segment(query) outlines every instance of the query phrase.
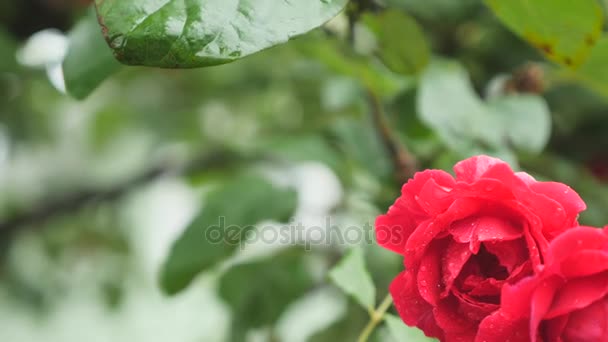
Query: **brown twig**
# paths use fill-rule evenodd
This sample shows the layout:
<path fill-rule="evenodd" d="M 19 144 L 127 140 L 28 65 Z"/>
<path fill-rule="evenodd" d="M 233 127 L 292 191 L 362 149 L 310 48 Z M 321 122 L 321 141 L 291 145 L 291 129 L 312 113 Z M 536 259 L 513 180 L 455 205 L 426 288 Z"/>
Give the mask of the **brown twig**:
<path fill-rule="evenodd" d="M 417 163 L 415 158 L 401 142 L 395 136 L 386 117 L 384 110 L 383 105 L 375 94 L 369 89 L 367 95 L 370 106 L 371 115 L 377 131 L 382 142 L 390 156 L 395 169 L 395 178 L 398 183 L 402 184 L 412 177 L 417 170 Z"/>

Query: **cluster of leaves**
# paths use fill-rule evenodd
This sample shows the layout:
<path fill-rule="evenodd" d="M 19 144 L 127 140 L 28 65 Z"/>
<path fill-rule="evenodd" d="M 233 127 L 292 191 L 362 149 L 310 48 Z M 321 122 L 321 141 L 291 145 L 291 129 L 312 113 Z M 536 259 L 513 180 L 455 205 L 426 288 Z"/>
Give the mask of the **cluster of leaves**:
<path fill-rule="evenodd" d="M 328 167 L 339 179 L 345 195 L 326 214 L 347 217 L 363 226 L 385 209 L 398 192 L 395 174 L 401 171 L 385 141 L 389 138 L 406 147 L 421 167 L 450 168 L 454 161 L 480 152 L 497 156 L 538 175 L 572 184 L 591 206 L 581 221 L 591 224 L 607 221 L 608 187 L 601 183 L 602 174 L 590 175 L 597 160 L 607 160 L 605 132 L 608 122 L 605 114 L 608 92 L 608 42 L 604 28 L 605 10 L 597 0 L 478 1 L 416 0 L 360 1 L 333 0 L 247 1 L 203 0 L 189 1 L 97 0 L 68 33 L 69 47 L 62 62 L 65 87 L 69 96 L 85 102 L 76 103 L 52 89 L 40 74 L 20 66 L 15 57 L 19 44 L 7 33 L 0 31 L 0 87 L 8 96 L 0 104 L 0 172 L 2 165 L 2 136 L 10 137 L 11 151 L 34 150 L 42 143 L 58 154 L 68 141 L 70 158 L 56 157 L 52 161 L 40 160 L 32 167 L 39 170 L 36 194 L 24 196 L 27 186 L 0 184 L 6 199 L 0 199 L 0 216 L 10 223 L 31 211 L 37 213 L 54 194 L 68 195 L 81 189 L 102 192 L 152 168 L 169 153 L 171 161 L 160 170 L 187 182 L 192 189 L 203 189 L 203 205 L 171 247 L 161 267 L 158 284 L 166 294 L 175 295 L 193 287 L 201 274 L 215 274 L 219 296 L 233 314 L 231 340 L 242 341 L 252 329 L 270 328 L 273 337 L 277 323 L 290 306 L 330 280 L 356 301 L 338 321 L 312 337 L 312 341 L 348 340 L 357 336 L 371 318 L 373 328 L 384 318 L 389 337 L 375 333 L 375 339 L 424 341 L 418 331 L 407 328 L 380 303 L 391 277 L 401 268 L 399 261 L 371 246 L 353 248 L 337 263 L 344 246 L 332 246 L 306 253 L 301 246 L 284 249 L 269 257 L 233 264 L 225 263 L 237 254 L 242 238 L 262 221 L 288 222 L 303 200 L 294 188 L 275 185 L 261 169 L 288 169 L 310 160 Z M 123 230 L 115 240 L 85 229 L 87 218 L 65 218 L 53 222 L 34 222 L 33 226 L 52 227 L 40 234 L 58 244 L 52 231 L 95 237 L 58 240 L 66 244 L 98 245 L 128 260 Z M 205 238 L 206 229 L 216 224 L 224 216 L 226 226 L 247 227 L 238 235 L 216 244 Z M 97 169 L 102 165 L 118 164 L 138 161 L 131 169 L 105 178 Z M 75 107 L 86 120 L 76 131 L 62 128 L 74 120 L 69 113 Z M 14 260 L 5 277 L 24 285 Z M 47 295 L 29 277 L 24 287 L 39 297 Z M 169 69 L 203 67 L 200 71 L 126 67 L 120 63 Z M 110 274 L 112 289 L 121 287 L 123 274 Z M 382 116 L 395 136 L 387 137 L 376 116 Z M 321 259 L 321 276 L 316 276 L 309 265 Z M 223 155 L 196 163 L 198 155 Z M 184 153 L 165 152 L 179 145 Z M 56 260 L 64 260 L 66 252 L 57 251 Z M 123 138 L 129 147 L 114 145 Z"/>

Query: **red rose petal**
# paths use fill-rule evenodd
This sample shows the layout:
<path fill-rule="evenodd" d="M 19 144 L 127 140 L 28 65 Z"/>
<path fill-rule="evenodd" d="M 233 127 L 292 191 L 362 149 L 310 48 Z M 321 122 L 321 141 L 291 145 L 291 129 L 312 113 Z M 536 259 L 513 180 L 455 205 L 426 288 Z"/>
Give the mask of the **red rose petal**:
<path fill-rule="evenodd" d="M 483 216 L 479 217 L 473 217 L 458 221 L 451 224 L 449 231 L 457 242 L 465 243 L 469 243 L 471 251 L 476 254 L 479 250 L 480 242 L 485 241 L 499 241 L 512 240 L 521 237 L 523 233 L 519 228 L 515 227 L 509 222 L 497 217 L 491 216 Z"/>
<path fill-rule="evenodd" d="M 470 336 L 469 342 L 474 338 L 476 331 L 476 322 L 470 320 L 459 312 L 458 301 L 455 297 L 449 297 L 443 300 L 433 309 L 433 313 L 438 326 L 443 329 L 446 337 L 456 335 L 463 336 Z"/>
<path fill-rule="evenodd" d="M 561 262 L 560 268 L 562 275 L 568 278 L 573 278 L 591 275 L 608 270 L 608 250 L 605 251 L 601 250 L 581 250 L 583 251 L 578 251 Z"/>
<path fill-rule="evenodd" d="M 459 196 L 464 197 L 470 197 L 495 201 L 504 200 L 511 200 L 515 198 L 511 189 L 504 184 L 500 180 L 492 179 L 486 179 L 482 178 L 473 183 L 457 182 L 454 192 Z"/>
<path fill-rule="evenodd" d="M 549 341 L 564 342 L 562 337 L 568 321 L 569 315 L 563 315 L 565 316 L 560 316 L 554 319 L 546 320 L 542 323 L 540 334 L 545 338 L 545 341 Z"/>
<path fill-rule="evenodd" d="M 411 235 L 406 244 L 405 257 L 405 264 L 407 268 L 411 268 L 415 267 L 431 242 L 436 238 L 443 235 L 449 225 L 454 221 L 462 219 L 469 216 L 479 210 L 480 202 L 470 199 L 456 199 L 447 211 L 431 220 L 428 220 L 420 224 Z"/>
<path fill-rule="evenodd" d="M 488 169 L 497 164 L 506 164 L 504 161 L 494 158 L 483 155 L 469 158 L 458 163 L 453 168 L 456 174 L 457 181 L 463 181 L 468 183 L 472 183 L 484 176 L 484 175 Z"/>
<path fill-rule="evenodd" d="M 535 289 L 539 281 L 538 277 L 527 277 L 513 284 L 507 283 L 503 285 L 501 293 L 501 311 L 503 315 L 507 315 L 515 319 L 520 319 L 529 317 L 530 300 Z"/>
<path fill-rule="evenodd" d="M 528 333 L 529 329 L 527 320 L 523 319 L 514 320 L 509 317 L 499 310 L 488 316 L 480 323 L 478 331 L 474 341 L 477 342 L 502 342 L 506 341 L 515 342 L 528 342 L 530 341 Z"/>
<path fill-rule="evenodd" d="M 536 182 L 531 184 L 530 183 L 530 188 L 536 192 L 543 194 L 561 204 L 569 217 L 576 217 L 578 214 L 586 209 L 586 205 L 579 195 L 575 191 L 565 184 L 554 182 Z"/>
<path fill-rule="evenodd" d="M 466 294 L 464 294 L 457 290 L 452 291 L 456 299 L 457 298 L 459 306 L 459 311 L 464 315 L 471 321 L 475 322 L 479 322 L 489 314 L 495 311 L 499 308 L 499 304 L 488 303 L 482 302 Z"/>
<path fill-rule="evenodd" d="M 581 310 L 576 311 L 569 315 L 569 318 L 563 334 L 566 341 L 588 342 L 603 342 L 608 341 L 608 299 L 604 298 Z"/>
<path fill-rule="evenodd" d="M 426 171 L 416 173 L 413 178 L 408 181 L 402 188 L 402 196 L 400 197 L 403 201 L 403 207 L 410 212 L 415 215 L 424 217 L 427 213 L 419 204 L 417 197 L 425 185 L 430 180 L 434 180 L 434 183 L 446 189 L 450 189 L 454 186 L 455 182 L 452 176 L 447 172 L 440 170 L 424 170 Z"/>
<path fill-rule="evenodd" d="M 415 227 L 407 215 L 394 214 L 389 212 L 389 214 L 378 216 L 375 223 L 375 234 L 377 243 L 383 247 L 400 254 L 404 253 L 407 240 L 412 233 Z"/>
<path fill-rule="evenodd" d="M 476 284 L 473 289 L 469 291 L 469 296 L 482 297 L 488 297 L 499 296 L 501 292 L 501 289 L 504 283 L 504 280 L 497 280 L 493 278 L 486 278 Z"/>
<path fill-rule="evenodd" d="M 532 294 L 531 302 L 530 325 L 530 339 L 534 342 L 537 331 L 540 324 L 545 317 L 545 315 L 551 306 L 554 295 L 561 282 L 557 277 L 551 277 L 540 282 L 539 284 Z"/>
<path fill-rule="evenodd" d="M 528 258 L 527 247 L 523 239 L 514 239 L 516 240 L 504 241 L 492 241 L 484 243 L 486 250 L 498 258 L 500 265 L 504 266 L 510 274 L 517 266 L 518 266 L 525 262 Z"/>
<path fill-rule="evenodd" d="M 567 230 L 552 241 L 549 250 L 551 262 L 558 263 L 571 255 L 573 250 L 589 249 L 604 250 L 608 250 L 608 235 L 604 230 L 588 227 L 578 227 Z"/>
<path fill-rule="evenodd" d="M 448 245 L 441 261 L 444 289 L 440 296 L 444 298 L 449 294 L 449 290 L 460 273 L 463 267 L 472 255 L 467 243 L 459 243 L 452 241 Z"/>
<path fill-rule="evenodd" d="M 553 302 L 549 311 L 545 316 L 546 320 L 552 318 L 583 308 L 600 299 L 608 295 L 608 271 L 604 273 L 592 276 L 570 280 L 556 292 Z"/>
<path fill-rule="evenodd" d="M 394 279 L 389 288 L 395 307 L 403 321 L 410 326 L 416 326 L 422 330 L 428 336 L 442 338 L 443 334 L 442 330 L 438 327 L 432 313 L 433 307 L 426 302 L 420 295 L 416 286 L 416 282 L 411 272 L 404 271 Z"/>
<path fill-rule="evenodd" d="M 414 197 L 422 209 L 429 215 L 434 216 L 444 212 L 454 200 L 450 194 L 453 188 L 438 184 L 434 179 L 429 179 L 422 187 L 418 193 Z"/>
<path fill-rule="evenodd" d="M 441 252 L 446 248 L 447 240 L 444 241 L 434 241 L 426 252 L 420 263 L 417 276 L 417 281 L 418 289 L 422 297 L 423 298 L 432 305 L 438 304 L 440 292 L 444 288 L 440 282 L 441 278 Z"/>

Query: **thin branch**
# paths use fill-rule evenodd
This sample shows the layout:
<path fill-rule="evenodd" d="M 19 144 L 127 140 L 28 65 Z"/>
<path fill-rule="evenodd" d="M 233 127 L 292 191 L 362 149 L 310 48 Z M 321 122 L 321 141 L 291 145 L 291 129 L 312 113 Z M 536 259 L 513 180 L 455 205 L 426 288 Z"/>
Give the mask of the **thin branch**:
<path fill-rule="evenodd" d="M 377 326 L 384 318 L 385 313 L 389 309 L 393 302 L 391 294 L 389 292 L 380 305 L 377 309 L 370 312 L 370 320 L 359 336 L 356 342 L 367 342 L 369 338 Z"/>
<path fill-rule="evenodd" d="M 402 184 L 412 177 L 417 170 L 417 163 L 415 158 L 401 142 L 396 138 L 386 117 L 383 105 L 375 94 L 369 89 L 367 95 L 370 106 L 371 113 L 374 124 L 383 144 L 390 156 L 395 169 L 395 177 L 396 181 Z"/>

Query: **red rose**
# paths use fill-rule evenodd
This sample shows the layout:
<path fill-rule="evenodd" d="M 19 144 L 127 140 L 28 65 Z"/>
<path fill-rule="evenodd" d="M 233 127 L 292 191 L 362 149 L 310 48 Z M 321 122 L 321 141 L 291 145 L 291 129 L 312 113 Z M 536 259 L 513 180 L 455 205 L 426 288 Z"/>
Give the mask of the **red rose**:
<path fill-rule="evenodd" d="M 418 173 L 402 189 L 402 193 L 386 214 L 376 219 L 376 237 L 379 244 L 404 256 L 405 271 L 391 283 L 390 290 L 397 310 L 406 324 L 419 327 L 429 336 L 436 337 L 443 341 L 476 341 L 478 327 L 490 315 L 499 309 L 501 289 L 505 283 L 512 283 L 532 274 L 540 268 L 550 240 L 568 228 L 575 226 L 577 214 L 585 208 L 585 204 L 573 190 L 564 184 L 549 182 L 538 182 L 525 173 L 514 173 L 505 162 L 485 156 L 479 156 L 462 161 L 454 167 L 456 178 L 443 171 L 429 170 Z M 496 329 L 504 328 L 495 321 Z"/>
<path fill-rule="evenodd" d="M 501 309 L 483 322 L 479 330 L 479 336 L 489 341 L 535 342 L 539 341 L 550 342 L 597 342 L 608 341 L 608 231 L 586 227 L 578 227 L 567 231 L 552 241 L 549 247 L 546 265 L 541 273 L 523 280 L 515 284 L 508 284 L 503 287 Z M 497 331 L 494 327 L 501 322 L 518 329 Z M 525 332 L 516 336 L 515 332 Z"/>

